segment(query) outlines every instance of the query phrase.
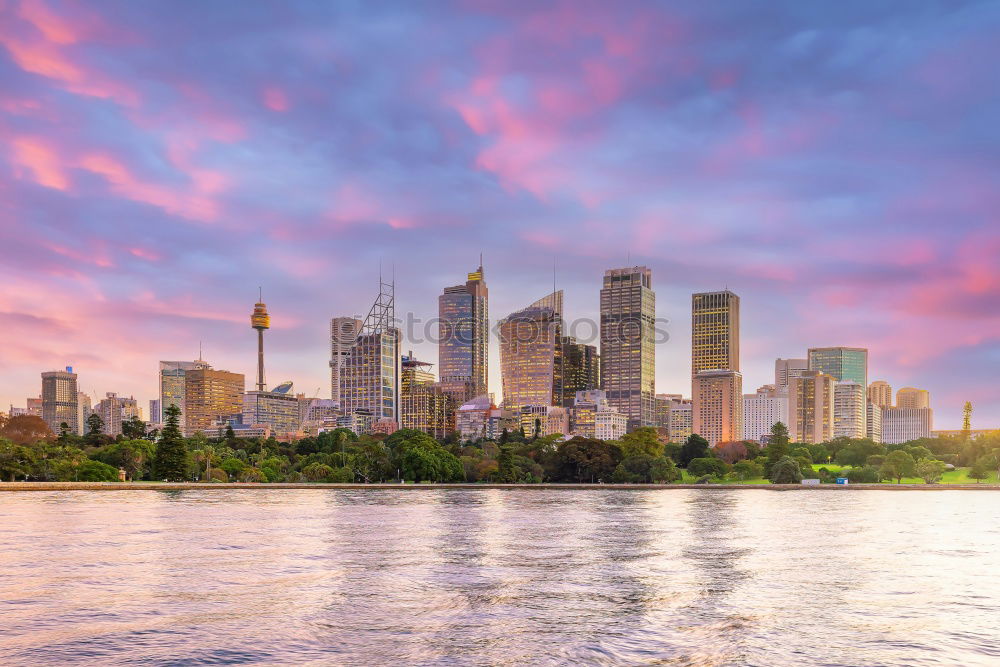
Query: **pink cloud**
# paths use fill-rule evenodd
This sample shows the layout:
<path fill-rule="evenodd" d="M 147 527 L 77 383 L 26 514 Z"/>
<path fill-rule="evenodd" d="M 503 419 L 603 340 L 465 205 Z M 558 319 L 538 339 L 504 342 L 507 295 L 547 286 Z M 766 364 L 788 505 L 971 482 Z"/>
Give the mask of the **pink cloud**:
<path fill-rule="evenodd" d="M 69 187 L 69 181 L 63 169 L 58 155 L 44 140 L 34 137 L 15 137 L 12 142 L 14 163 L 30 172 L 35 182 L 46 187 L 66 191 Z"/>
<path fill-rule="evenodd" d="M 288 111 L 290 107 L 288 98 L 284 91 L 277 87 L 271 86 L 264 89 L 262 94 L 264 105 L 269 109 L 276 112 L 283 112 Z"/>

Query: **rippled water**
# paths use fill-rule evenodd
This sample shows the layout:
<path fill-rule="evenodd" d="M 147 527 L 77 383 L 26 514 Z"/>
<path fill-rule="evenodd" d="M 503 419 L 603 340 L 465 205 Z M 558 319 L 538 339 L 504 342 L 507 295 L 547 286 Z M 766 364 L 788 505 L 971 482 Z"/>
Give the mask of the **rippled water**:
<path fill-rule="evenodd" d="M 0 664 L 387 664 L 567 664 L 571 663 L 717 665 L 837 664 L 842 665 L 1000 664 L 1000 493 L 949 491 L 783 492 L 766 491 L 468 490 L 85 492 L 0 493 Z"/>

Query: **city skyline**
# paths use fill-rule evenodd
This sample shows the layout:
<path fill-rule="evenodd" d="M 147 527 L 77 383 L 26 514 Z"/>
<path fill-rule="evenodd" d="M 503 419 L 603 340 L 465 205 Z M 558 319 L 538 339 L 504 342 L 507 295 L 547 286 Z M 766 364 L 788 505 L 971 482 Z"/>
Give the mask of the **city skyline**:
<path fill-rule="evenodd" d="M 959 428 L 963 403 L 973 401 L 975 423 L 992 427 L 1000 418 L 1000 390 L 994 378 L 1000 348 L 1000 241 L 995 220 L 996 101 L 989 57 L 1000 9 L 988 3 L 928 6 L 917 12 L 862 5 L 829 9 L 781 2 L 717 12 L 697 4 L 412 5 L 191 8 L 168 3 L 73 5 L 54 2 L 7 2 L 0 9 L 0 181 L 4 185 L 0 223 L 0 406 L 21 406 L 40 389 L 39 373 L 72 366 L 94 404 L 109 391 L 146 402 L 156 397 L 159 360 L 195 358 L 200 340 L 212 367 L 255 377 L 256 340 L 245 319 L 261 284 L 274 322 L 266 340 L 269 386 L 291 379 L 307 395 L 330 386 L 330 318 L 365 312 L 377 288 L 378 261 L 396 266 L 398 308 L 431 319 L 442 287 L 457 285 L 483 252 L 493 314 L 511 313 L 550 288 L 552 263 L 569 319 L 599 320 L 600 275 L 610 267 L 648 266 L 654 274 L 658 317 L 670 319 L 670 341 L 656 345 L 656 393 L 690 393 L 690 294 L 729 289 L 741 296 L 741 368 L 744 394 L 771 380 L 775 358 L 803 358 L 812 346 L 868 348 L 869 379 L 931 390 L 936 429 Z M 499 356 L 490 341 L 490 389 L 499 395 Z M 413 345 L 415 357 L 438 366 L 435 344 Z"/>

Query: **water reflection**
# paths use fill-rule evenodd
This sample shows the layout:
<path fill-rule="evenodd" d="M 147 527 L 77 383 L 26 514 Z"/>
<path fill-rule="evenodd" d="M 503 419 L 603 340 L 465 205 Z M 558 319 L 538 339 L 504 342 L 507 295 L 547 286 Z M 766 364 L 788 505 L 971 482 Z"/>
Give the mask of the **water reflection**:
<path fill-rule="evenodd" d="M 998 568 L 1000 494 L 951 492 L 777 493 L 772 492 L 501 490 L 133 492 L 3 494 L 0 504 L 0 664 L 189 664 L 254 663 L 379 664 L 383 663 L 522 664 L 996 664 L 1000 659 L 1000 574 Z"/>

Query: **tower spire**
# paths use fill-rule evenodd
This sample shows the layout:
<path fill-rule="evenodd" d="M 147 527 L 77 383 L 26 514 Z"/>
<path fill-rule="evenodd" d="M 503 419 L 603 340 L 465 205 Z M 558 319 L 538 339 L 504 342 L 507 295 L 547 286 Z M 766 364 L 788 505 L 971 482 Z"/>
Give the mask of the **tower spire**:
<path fill-rule="evenodd" d="M 251 327 L 258 332 L 258 366 L 257 391 L 266 391 L 266 387 L 264 375 L 264 359 L 263 332 L 270 327 L 270 318 L 266 306 L 262 300 L 262 289 L 259 287 L 259 296 L 260 300 L 255 305 L 251 317 Z"/>

